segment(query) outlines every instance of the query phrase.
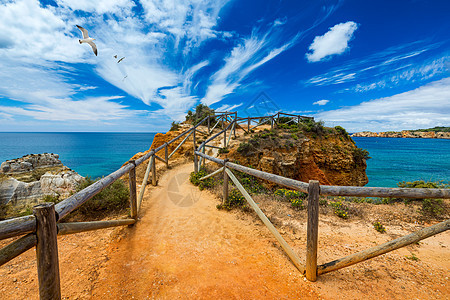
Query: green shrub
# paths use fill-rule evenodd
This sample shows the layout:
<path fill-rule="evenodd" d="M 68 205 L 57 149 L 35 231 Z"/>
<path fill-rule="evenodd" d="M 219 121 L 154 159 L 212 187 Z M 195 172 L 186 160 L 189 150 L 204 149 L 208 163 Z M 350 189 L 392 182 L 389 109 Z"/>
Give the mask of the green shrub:
<path fill-rule="evenodd" d="M 178 131 L 180 129 L 180 125 L 179 122 L 172 121 L 174 122 L 171 123 L 171 127 L 169 131 Z"/>
<path fill-rule="evenodd" d="M 103 190 L 85 203 L 77 209 L 77 212 L 87 216 L 90 215 L 90 216 L 98 214 L 99 212 L 114 211 L 120 211 L 125 209 L 129 207 L 129 191 L 127 185 L 123 181 L 119 179 Z M 82 183 L 77 186 L 77 192 L 82 190 L 87 187 L 96 182 L 96 180 L 93 180 L 88 176 Z"/>
<path fill-rule="evenodd" d="M 208 106 L 203 104 L 196 105 L 195 112 L 189 111 L 188 112 L 186 116 L 186 122 L 188 122 L 193 125 L 196 125 L 202 120 L 206 117 L 209 116 L 211 117 L 210 122 L 213 123 L 216 121 L 214 117 L 215 115 L 214 109 L 209 108 Z"/>
<path fill-rule="evenodd" d="M 373 225 L 375 230 L 381 233 L 385 233 L 386 231 L 386 230 L 383 225 L 379 222 L 375 222 Z"/>
<path fill-rule="evenodd" d="M 245 156 L 249 154 L 254 147 L 249 143 L 247 143 L 243 142 L 245 143 L 240 143 L 237 149 L 237 152 L 241 153 L 240 154 Z"/>
<path fill-rule="evenodd" d="M 353 155 L 355 162 L 361 162 L 361 161 L 370 159 L 369 152 L 365 149 L 360 148 L 357 148 L 353 149 Z"/>
<path fill-rule="evenodd" d="M 202 190 L 206 188 L 211 188 L 215 185 L 216 181 L 212 177 L 206 178 L 208 179 L 201 180 L 199 179 L 209 174 L 207 172 L 204 168 L 200 168 L 199 172 L 195 173 L 196 172 L 192 172 L 190 175 L 190 182 L 199 187 L 200 190 Z"/>
<path fill-rule="evenodd" d="M 229 153 L 230 150 L 229 149 L 225 147 L 226 148 L 222 148 L 218 150 L 219 154 L 224 154 Z"/>
<path fill-rule="evenodd" d="M 342 135 L 347 138 L 349 137 L 348 133 L 347 132 L 343 127 L 339 126 L 336 126 L 334 127 L 335 129 L 338 133 L 338 134 Z"/>
<path fill-rule="evenodd" d="M 305 193 L 294 190 L 292 190 L 281 188 L 282 189 L 277 189 L 274 193 L 274 195 L 282 198 L 288 200 L 291 204 L 292 207 L 299 209 L 303 209 L 305 208 L 304 203 L 304 199 L 308 196 Z"/>
<path fill-rule="evenodd" d="M 348 207 L 344 204 L 343 204 L 341 200 L 340 200 L 336 202 L 330 202 L 330 204 L 334 209 L 334 213 L 339 217 L 344 219 L 348 219 L 349 215 L 349 211 Z"/>
<path fill-rule="evenodd" d="M 230 192 L 227 199 L 221 204 L 217 205 L 218 210 L 219 209 L 223 209 L 230 210 L 234 208 L 247 208 L 246 203 L 245 197 L 241 194 L 239 190 L 233 188 Z"/>

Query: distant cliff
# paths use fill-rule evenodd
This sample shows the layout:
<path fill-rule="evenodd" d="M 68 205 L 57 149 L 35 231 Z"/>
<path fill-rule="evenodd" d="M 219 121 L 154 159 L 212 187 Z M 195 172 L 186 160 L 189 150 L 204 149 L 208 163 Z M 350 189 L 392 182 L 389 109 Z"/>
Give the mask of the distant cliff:
<path fill-rule="evenodd" d="M 351 137 L 376 137 L 397 138 L 421 138 L 446 139 L 450 139 L 450 132 L 437 131 L 414 131 L 404 130 L 399 132 L 390 131 L 386 132 L 372 132 L 366 131 L 354 133 Z"/>
<path fill-rule="evenodd" d="M 59 195 L 64 197 L 69 195 L 84 178 L 74 171 L 64 166 L 59 159 L 59 154 L 45 153 L 43 154 L 32 154 L 23 156 L 23 157 L 3 162 L 0 166 L 0 205 L 5 205 L 11 202 L 14 205 L 24 206 L 33 201 L 36 201 L 47 195 L 54 196 Z"/>

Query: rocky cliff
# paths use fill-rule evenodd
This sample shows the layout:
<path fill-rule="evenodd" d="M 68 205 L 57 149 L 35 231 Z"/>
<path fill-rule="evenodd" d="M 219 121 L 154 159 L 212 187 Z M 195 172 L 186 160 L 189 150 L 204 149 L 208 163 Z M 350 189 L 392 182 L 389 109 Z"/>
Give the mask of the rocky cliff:
<path fill-rule="evenodd" d="M 17 159 L 10 160 L 3 162 L 0 166 L 0 205 L 5 205 L 11 202 L 15 205 L 25 205 L 29 202 L 33 202 L 47 195 L 55 196 L 58 195 L 65 197 L 69 195 L 84 178 L 74 171 L 64 166 L 59 159 L 58 154 L 48 153 L 42 154 L 30 154 Z"/>
<path fill-rule="evenodd" d="M 429 138 L 446 139 L 450 139 L 450 132 L 438 132 L 430 131 L 426 132 L 420 131 L 412 131 L 405 130 L 398 132 L 391 131 L 385 132 L 372 132 L 366 131 L 354 133 L 351 137 L 376 137 L 397 138 Z"/>
<path fill-rule="evenodd" d="M 368 183 L 368 179 L 365 172 L 366 168 L 365 156 L 361 153 L 362 149 L 357 148 L 352 140 L 345 132 L 341 133 L 331 128 L 325 128 L 326 132 L 322 134 L 296 132 L 296 133 L 281 129 L 270 131 L 266 130 L 239 138 L 232 142 L 230 146 L 230 153 L 222 154 L 222 158 L 226 157 L 233 161 L 237 161 L 241 164 L 271 173 L 306 182 L 310 180 L 319 180 L 320 184 L 331 185 L 349 185 L 362 186 Z"/>

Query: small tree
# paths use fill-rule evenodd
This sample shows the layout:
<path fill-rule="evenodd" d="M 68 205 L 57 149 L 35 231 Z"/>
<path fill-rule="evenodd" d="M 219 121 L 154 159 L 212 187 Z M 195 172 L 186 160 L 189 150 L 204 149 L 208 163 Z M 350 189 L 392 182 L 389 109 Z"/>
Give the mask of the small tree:
<path fill-rule="evenodd" d="M 211 122 L 214 122 L 215 120 L 214 116 L 215 114 L 214 110 L 203 104 L 200 104 L 196 106 L 194 114 L 192 111 L 188 111 L 188 112 L 186 116 L 186 122 L 188 122 L 192 124 L 192 125 L 196 125 L 207 116 L 211 116 Z"/>

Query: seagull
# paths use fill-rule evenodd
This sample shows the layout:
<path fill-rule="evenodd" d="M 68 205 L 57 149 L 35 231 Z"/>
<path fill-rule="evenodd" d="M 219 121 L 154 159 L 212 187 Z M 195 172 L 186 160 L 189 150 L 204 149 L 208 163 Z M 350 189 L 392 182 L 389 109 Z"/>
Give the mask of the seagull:
<path fill-rule="evenodd" d="M 97 48 L 94 42 L 92 41 L 96 39 L 94 39 L 89 37 L 88 35 L 88 31 L 84 28 L 78 25 L 76 25 L 81 32 L 82 32 L 83 38 L 84 39 L 80 40 L 79 41 L 80 44 L 85 43 L 89 44 L 92 48 L 95 55 L 97 56 Z"/>
<path fill-rule="evenodd" d="M 116 63 L 120 63 L 125 57 L 121 57 L 123 58 L 119 59 L 120 60 Z"/>
<path fill-rule="evenodd" d="M 117 59 L 117 55 L 112 56 Z"/>

